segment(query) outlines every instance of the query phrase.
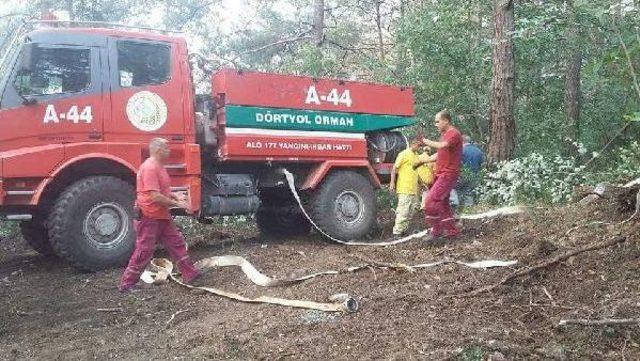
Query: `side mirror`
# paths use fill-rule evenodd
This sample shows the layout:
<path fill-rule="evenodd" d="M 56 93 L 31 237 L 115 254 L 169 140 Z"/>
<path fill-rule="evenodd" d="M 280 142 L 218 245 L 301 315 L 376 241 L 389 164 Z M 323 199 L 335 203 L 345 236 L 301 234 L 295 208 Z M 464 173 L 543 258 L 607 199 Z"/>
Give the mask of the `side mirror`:
<path fill-rule="evenodd" d="M 36 62 L 38 57 L 37 53 L 39 49 L 36 43 L 24 43 L 22 50 L 22 54 L 20 62 L 20 72 L 29 74 L 35 71 Z"/>

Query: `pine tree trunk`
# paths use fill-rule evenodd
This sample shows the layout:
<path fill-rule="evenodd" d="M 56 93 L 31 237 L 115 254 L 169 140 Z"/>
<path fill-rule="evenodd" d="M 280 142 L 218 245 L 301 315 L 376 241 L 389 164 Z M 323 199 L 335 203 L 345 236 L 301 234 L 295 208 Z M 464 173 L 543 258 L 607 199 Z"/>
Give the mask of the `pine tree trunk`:
<path fill-rule="evenodd" d="M 380 61 L 384 63 L 386 55 L 385 53 L 383 33 L 382 17 L 381 10 L 382 0 L 375 0 L 376 19 L 377 33 L 378 37 L 379 49 L 379 53 Z"/>
<path fill-rule="evenodd" d="M 515 28 L 514 19 L 514 0 L 493 0 L 494 14 L 494 31 L 492 59 L 492 68 L 493 72 L 490 109 L 490 139 L 488 149 L 488 158 L 490 162 L 495 162 L 510 159 L 513 154 L 515 147 L 516 125 L 515 127 L 514 109 L 515 63 L 513 41 L 513 33 Z"/>
<path fill-rule="evenodd" d="M 324 0 L 314 0 L 314 4 L 313 7 L 314 11 L 313 28 L 313 38 L 314 42 L 317 46 L 321 46 L 324 41 L 324 22 L 325 8 L 325 4 Z"/>
<path fill-rule="evenodd" d="M 165 30 L 169 30 L 169 26 L 171 17 L 171 12 L 173 8 L 172 0 L 165 0 L 165 9 L 164 22 L 164 26 Z"/>
<path fill-rule="evenodd" d="M 569 140 L 578 141 L 580 134 L 580 110 L 581 92 L 580 83 L 582 59 L 582 53 L 579 44 L 579 28 L 576 19 L 573 7 L 573 0 L 567 0 L 567 5 L 569 13 L 569 28 L 567 34 L 567 53 L 564 94 L 566 129 L 565 135 Z M 575 154 L 576 148 L 568 141 L 567 148 L 570 154 Z"/>
<path fill-rule="evenodd" d="M 313 14 L 311 34 L 311 42 L 315 47 L 313 51 L 314 54 L 313 59 L 314 64 L 310 72 L 311 75 L 318 77 L 326 76 L 326 71 L 323 58 L 324 60 L 323 46 L 325 39 L 324 31 L 325 31 L 325 0 L 313 0 Z"/>
<path fill-rule="evenodd" d="M 473 68 L 478 69 L 483 67 L 483 62 L 482 57 L 474 56 L 477 52 L 485 38 L 484 30 L 482 25 L 483 21 L 483 15 L 482 0 L 468 0 L 467 5 L 467 13 L 469 24 L 468 26 L 469 30 L 468 36 L 469 40 L 468 45 L 468 58 Z M 486 97 L 486 90 L 483 79 L 483 73 L 478 71 L 474 71 L 471 85 L 474 90 L 473 95 L 475 110 L 471 116 L 470 119 L 476 132 L 475 136 L 482 144 L 487 144 L 488 140 L 487 133 L 489 126 L 487 115 L 482 116 L 480 111 L 483 107 L 484 98 Z"/>
<path fill-rule="evenodd" d="M 406 74 L 407 64 L 407 50 L 404 41 L 397 41 L 396 44 L 397 57 L 396 60 L 396 74 L 404 83 L 404 78 Z M 406 13 L 407 3 L 406 5 L 407 0 L 400 0 L 400 4 L 399 8 L 400 12 L 400 21 L 404 20 Z"/>

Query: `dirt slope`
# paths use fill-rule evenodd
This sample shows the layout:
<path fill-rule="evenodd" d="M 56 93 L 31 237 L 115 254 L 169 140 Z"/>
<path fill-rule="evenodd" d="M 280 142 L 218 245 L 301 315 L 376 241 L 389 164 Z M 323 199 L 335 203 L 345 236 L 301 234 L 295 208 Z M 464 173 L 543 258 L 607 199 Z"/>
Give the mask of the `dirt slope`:
<path fill-rule="evenodd" d="M 316 279 L 293 287 L 266 289 L 251 285 L 238 270 L 222 269 L 206 276 L 211 285 L 252 296 L 265 295 L 323 301 L 332 294 L 346 292 L 360 298 L 360 311 L 352 315 L 331 314 L 269 305 L 251 305 L 191 292 L 174 284 L 148 287 L 133 295 L 120 295 L 115 288 L 122 269 L 83 275 L 54 260 L 47 260 L 30 251 L 19 238 L 0 240 L 0 358 L 5 359 L 288 359 L 464 359 L 469 360 L 492 359 L 640 359 L 640 334 L 638 326 L 593 327 L 575 326 L 556 327 L 560 318 L 640 318 L 640 250 L 635 222 L 618 226 L 590 222 L 619 222 L 631 213 L 621 212 L 615 200 L 604 200 L 585 208 L 574 206 L 533 210 L 525 215 L 498 220 L 466 222 L 463 236 L 458 241 L 432 245 L 417 241 L 389 248 L 348 247 L 327 243 L 317 236 L 301 239 L 263 240 L 248 231 L 230 231 L 238 236 L 199 244 L 191 250 L 194 258 L 228 254 L 242 255 L 267 274 L 282 277 L 361 264 L 367 261 L 421 263 L 447 258 L 466 261 L 487 259 L 518 260 L 519 264 L 511 269 L 473 270 L 454 265 L 413 272 L 379 269 Z M 626 237 L 626 242 L 602 250 L 585 253 L 472 298 L 455 296 L 495 282 L 517 269 L 543 261 L 573 249 L 619 235 Z M 189 310 L 176 316 L 168 326 L 167 321 L 179 310 Z M 98 312 L 99 308 L 118 309 L 114 312 Z"/>

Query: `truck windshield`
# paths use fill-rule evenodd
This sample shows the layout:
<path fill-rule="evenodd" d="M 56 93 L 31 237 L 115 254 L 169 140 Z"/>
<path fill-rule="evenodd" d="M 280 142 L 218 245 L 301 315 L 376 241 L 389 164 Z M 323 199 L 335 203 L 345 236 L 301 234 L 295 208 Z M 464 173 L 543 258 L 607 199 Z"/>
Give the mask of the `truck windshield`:
<path fill-rule="evenodd" d="M 0 85 L 4 84 L 4 80 L 9 74 L 12 61 L 21 44 L 20 40 L 24 34 L 26 27 L 23 20 L 9 17 L 9 18 L 0 19 Z"/>

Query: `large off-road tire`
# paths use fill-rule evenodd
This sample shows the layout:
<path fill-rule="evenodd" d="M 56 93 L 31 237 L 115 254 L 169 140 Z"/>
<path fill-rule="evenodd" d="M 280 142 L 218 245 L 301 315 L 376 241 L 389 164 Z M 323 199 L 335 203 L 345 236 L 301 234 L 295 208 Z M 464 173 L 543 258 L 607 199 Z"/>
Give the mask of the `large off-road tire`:
<path fill-rule="evenodd" d="M 310 208 L 314 222 L 327 234 L 337 239 L 347 241 L 362 238 L 373 230 L 376 222 L 376 202 L 374 189 L 369 180 L 359 173 L 352 171 L 339 171 L 331 174 L 325 179 L 317 190 L 311 194 Z"/>
<path fill-rule="evenodd" d="M 42 255 L 48 257 L 56 256 L 49 239 L 48 233 L 43 221 L 40 219 L 35 218 L 31 220 L 20 222 L 20 228 L 23 238 L 30 247 Z"/>
<path fill-rule="evenodd" d="M 261 234 L 267 236 L 289 236 L 308 235 L 312 226 L 299 208 L 299 206 L 287 189 L 272 189 L 270 190 L 263 190 L 260 195 L 261 201 L 260 207 L 256 213 L 256 222 Z"/>
<path fill-rule="evenodd" d="M 133 203 L 135 195 L 133 187 L 126 182 L 118 178 L 110 176 L 92 176 L 75 182 L 64 191 L 56 201 L 49 215 L 47 225 L 50 241 L 56 254 L 69 262 L 76 268 L 86 271 L 93 271 L 111 267 L 124 265 L 128 259 L 133 249 L 135 241 L 135 234 L 132 223 L 133 215 Z"/>

